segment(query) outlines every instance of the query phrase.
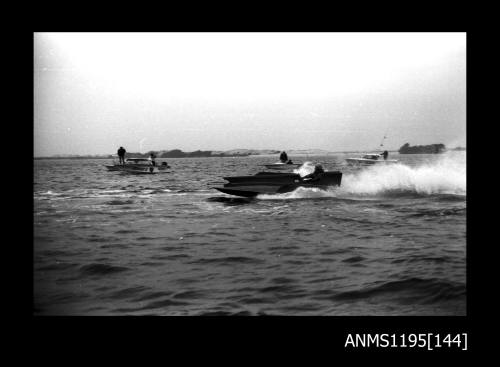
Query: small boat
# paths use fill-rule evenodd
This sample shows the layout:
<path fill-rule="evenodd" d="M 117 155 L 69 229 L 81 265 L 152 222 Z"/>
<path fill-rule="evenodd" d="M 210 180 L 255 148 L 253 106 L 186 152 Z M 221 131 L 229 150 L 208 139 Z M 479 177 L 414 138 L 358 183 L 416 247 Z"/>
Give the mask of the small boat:
<path fill-rule="evenodd" d="M 347 158 L 346 160 L 348 164 L 353 165 L 367 165 L 384 164 L 388 164 L 397 163 L 397 160 L 387 160 L 388 153 L 389 152 L 385 151 L 381 153 L 365 153 L 362 157 L 358 158 Z M 383 137 L 378 149 L 383 151 L 384 142 L 387 137 L 387 131 Z"/>
<path fill-rule="evenodd" d="M 112 165 L 104 165 L 110 171 L 118 171 L 130 173 L 135 174 L 149 174 L 160 173 L 171 167 L 165 162 L 160 165 L 152 165 L 150 160 L 146 158 L 128 158 L 125 160 L 125 164 L 120 164 L 114 161 Z"/>
<path fill-rule="evenodd" d="M 395 163 L 399 162 L 397 160 L 393 160 L 385 159 L 384 158 L 383 154 L 377 153 L 370 153 L 368 154 L 364 154 L 362 157 L 358 158 L 347 158 L 346 160 L 348 164 L 353 165 L 365 165 L 384 164 L 388 164 Z"/>
<path fill-rule="evenodd" d="M 302 165 L 302 163 L 295 163 L 281 162 L 282 161 L 271 164 L 264 164 L 264 166 L 268 169 L 280 170 L 284 170 L 293 169 L 298 167 Z"/>
<path fill-rule="evenodd" d="M 293 191 L 299 187 L 313 187 L 322 189 L 326 189 L 331 186 L 340 186 L 342 173 L 337 171 L 325 172 L 318 173 L 313 176 L 309 175 L 302 177 L 298 174 L 293 173 L 271 172 L 260 172 L 252 176 L 246 176 L 224 177 L 228 182 L 222 187 L 213 187 L 224 193 L 237 196 L 248 197 L 254 197 L 260 194 L 269 194 L 284 193 Z"/>

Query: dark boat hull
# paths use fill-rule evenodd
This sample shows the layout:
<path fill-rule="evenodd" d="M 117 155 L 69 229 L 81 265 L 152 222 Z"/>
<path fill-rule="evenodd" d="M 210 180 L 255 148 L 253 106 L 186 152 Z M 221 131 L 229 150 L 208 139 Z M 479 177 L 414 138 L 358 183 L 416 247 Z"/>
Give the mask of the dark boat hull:
<path fill-rule="evenodd" d="M 166 165 L 162 165 L 156 166 L 141 164 L 124 164 L 126 165 L 118 164 L 104 166 L 110 171 L 119 171 L 127 173 L 136 174 L 152 174 L 161 173 L 170 168 L 170 166 Z"/>
<path fill-rule="evenodd" d="M 221 187 L 215 187 L 215 189 L 227 194 L 245 197 L 254 197 L 260 194 L 276 194 L 289 192 L 293 191 L 299 187 L 313 187 L 323 189 L 333 186 L 340 186 L 342 174 L 341 172 L 327 172 L 321 173 L 313 178 L 302 178 L 298 174 L 262 172 L 252 176 L 223 177 L 230 182 Z"/>
<path fill-rule="evenodd" d="M 248 190 L 241 188 L 220 187 L 216 187 L 214 188 L 226 194 L 243 197 L 247 197 L 249 198 L 257 196 L 257 195 L 266 193 L 271 194 L 276 193 L 274 192 L 268 191 L 270 192 L 255 191 L 255 189 L 248 189 Z"/>

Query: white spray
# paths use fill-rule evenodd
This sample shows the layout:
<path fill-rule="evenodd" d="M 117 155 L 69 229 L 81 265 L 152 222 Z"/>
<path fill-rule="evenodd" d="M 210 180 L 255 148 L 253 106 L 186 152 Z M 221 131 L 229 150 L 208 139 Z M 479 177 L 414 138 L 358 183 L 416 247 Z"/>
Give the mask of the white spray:
<path fill-rule="evenodd" d="M 439 157 L 436 161 L 413 167 L 402 164 L 389 165 L 370 167 L 357 173 L 343 175 L 341 191 L 346 193 L 362 195 L 374 195 L 393 191 L 412 192 L 420 194 L 445 194 L 466 195 L 466 165 L 465 154 L 448 153 Z"/>
<path fill-rule="evenodd" d="M 449 152 L 438 156 L 432 156 L 436 160 L 415 166 L 411 166 L 401 163 L 386 165 L 366 167 L 355 173 L 343 173 L 341 186 L 327 191 L 301 187 L 291 193 L 276 195 L 259 196 L 259 198 L 267 198 L 271 199 L 282 198 L 288 199 L 299 198 L 328 197 L 365 197 L 385 195 L 393 192 L 408 193 L 415 193 L 425 195 L 441 194 L 466 195 L 466 157 L 464 152 Z M 309 172 L 314 166 L 308 165 L 299 169 Z M 296 169 L 296 173 L 303 173 Z"/>

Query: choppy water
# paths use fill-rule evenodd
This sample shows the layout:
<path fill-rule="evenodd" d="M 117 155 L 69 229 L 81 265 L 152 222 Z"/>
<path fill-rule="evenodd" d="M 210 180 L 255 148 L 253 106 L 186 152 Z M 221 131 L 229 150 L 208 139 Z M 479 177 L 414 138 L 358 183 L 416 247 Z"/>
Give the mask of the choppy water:
<path fill-rule="evenodd" d="M 344 173 L 342 186 L 331 190 L 299 189 L 292 193 L 259 197 L 253 200 L 231 197 L 210 188 L 224 184 L 221 176 L 253 174 L 261 170 L 260 164 L 276 162 L 276 157 L 167 159 L 172 169 L 166 174 L 137 176 L 105 171 L 106 160 L 34 160 L 34 313 L 38 315 L 406 315 L 464 315 L 466 311 L 466 196 L 465 153 L 456 152 L 444 155 L 390 155 L 402 164 L 358 169 L 344 166 L 345 155 L 290 157 L 296 161 L 320 161 L 327 170 L 340 170 Z"/>

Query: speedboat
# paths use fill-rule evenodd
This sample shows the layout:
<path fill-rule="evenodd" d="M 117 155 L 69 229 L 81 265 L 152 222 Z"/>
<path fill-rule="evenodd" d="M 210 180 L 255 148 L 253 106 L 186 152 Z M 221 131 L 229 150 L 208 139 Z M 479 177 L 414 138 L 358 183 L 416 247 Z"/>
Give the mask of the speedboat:
<path fill-rule="evenodd" d="M 362 157 L 358 158 L 347 158 L 346 160 L 348 164 L 353 165 L 364 165 L 385 164 L 396 163 L 399 161 L 395 160 L 384 159 L 383 154 L 375 153 L 371 153 L 367 154 L 364 154 Z"/>
<path fill-rule="evenodd" d="M 114 161 L 112 165 L 104 165 L 110 171 L 120 171 L 135 174 L 150 174 L 159 173 L 171 167 L 165 162 L 160 165 L 152 165 L 150 160 L 146 158 L 128 158 L 125 160 L 125 164 L 120 164 Z"/>
<path fill-rule="evenodd" d="M 347 158 L 346 160 L 349 165 L 371 165 L 386 164 L 397 163 L 397 160 L 391 160 L 387 159 L 388 152 L 387 150 L 382 153 L 365 153 L 362 157 L 356 158 Z M 377 150 L 382 150 L 384 145 L 384 141 L 387 137 L 387 132 L 383 137 L 383 138 Z"/>
<path fill-rule="evenodd" d="M 269 194 L 284 193 L 293 191 L 299 187 L 313 187 L 322 189 L 326 189 L 331 186 L 340 186 L 342 173 L 337 171 L 323 172 L 302 177 L 296 173 L 268 172 L 260 172 L 252 176 L 246 176 L 224 177 L 228 182 L 222 187 L 213 187 L 224 193 L 237 196 L 248 197 L 254 197 L 260 194 Z"/>
<path fill-rule="evenodd" d="M 282 162 L 281 161 L 271 164 L 264 164 L 264 165 L 267 169 L 280 170 L 287 170 L 296 168 L 302 165 L 302 163 L 296 163 Z"/>

